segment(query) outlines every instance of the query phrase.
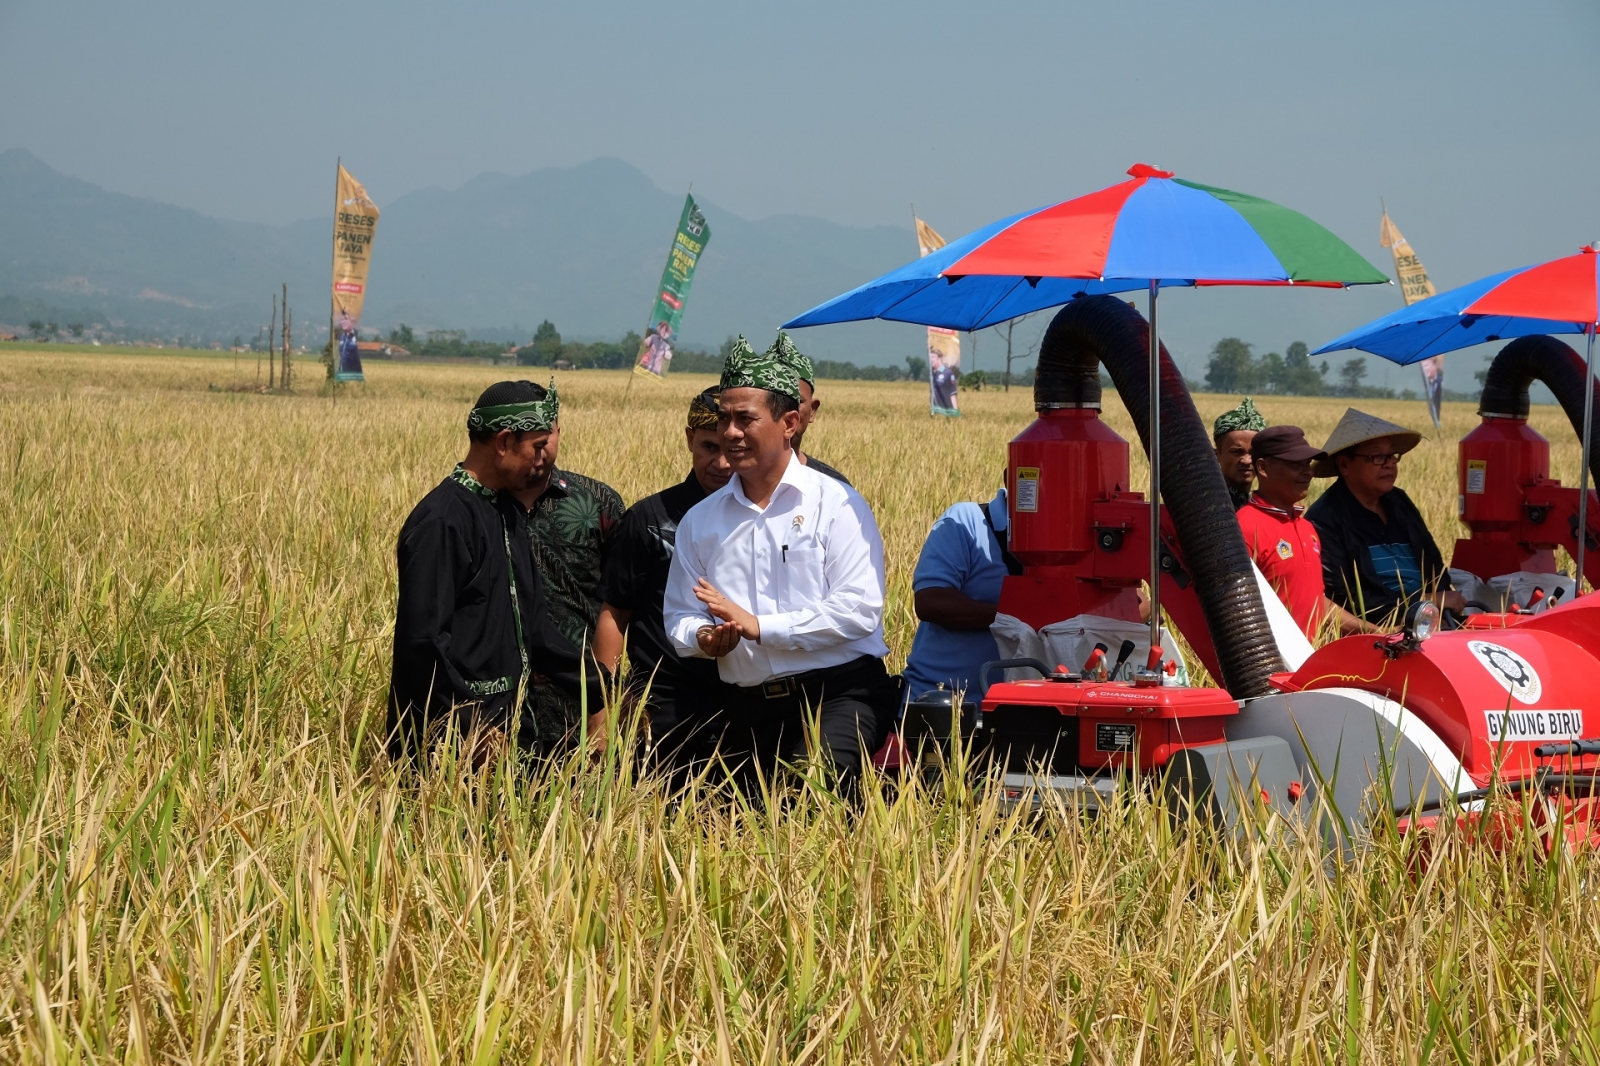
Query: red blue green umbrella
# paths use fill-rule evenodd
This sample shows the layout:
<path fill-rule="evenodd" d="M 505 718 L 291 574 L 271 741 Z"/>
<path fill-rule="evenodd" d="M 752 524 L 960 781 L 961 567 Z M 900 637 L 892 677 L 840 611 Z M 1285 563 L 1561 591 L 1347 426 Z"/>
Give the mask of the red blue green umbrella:
<path fill-rule="evenodd" d="M 1091 194 L 1003 219 L 792 319 L 784 329 L 877 318 L 964 330 L 980 329 L 1084 296 L 1170 286 L 1243 285 L 1341 287 L 1389 280 L 1346 243 L 1303 214 L 1258 197 L 1178 179 L 1172 173 L 1140 163 L 1129 169 L 1129 180 Z"/>
<path fill-rule="evenodd" d="M 1158 381 L 1160 348 L 1155 316 L 1157 290 L 1166 286 L 1243 285 L 1339 287 L 1386 282 L 1388 278 L 1328 230 L 1298 212 L 1246 194 L 1176 179 L 1172 172 L 1139 163 L 1128 171 L 1131 179 L 1092 194 L 1004 219 L 784 323 L 785 329 L 877 318 L 973 331 L 1084 296 L 1144 289 L 1149 290 L 1150 382 Z M 1151 386 L 1147 444 L 1151 468 L 1150 570 L 1154 576 L 1160 551 L 1160 389 Z M 1151 648 L 1160 648 L 1159 581 L 1151 580 Z"/>

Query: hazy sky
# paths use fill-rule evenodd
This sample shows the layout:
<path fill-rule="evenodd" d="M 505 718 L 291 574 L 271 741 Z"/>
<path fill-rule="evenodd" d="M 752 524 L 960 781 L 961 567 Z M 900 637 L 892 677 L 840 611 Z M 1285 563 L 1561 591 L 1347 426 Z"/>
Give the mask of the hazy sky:
<path fill-rule="evenodd" d="M 1600 4 L 1593 0 L 1351 0 L 1332 4 L 1177 0 L 745 4 L 324 2 L 220 3 L 0 0 L 0 147 L 25 146 L 56 168 L 111 188 L 234 218 L 276 222 L 323 214 L 337 154 L 382 202 L 427 185 L 454 186 L 486 169 L 517 173 L 609 155 L 635 163 L 668 191 L 686 188 L 746 218 L 798 212 L 850 223 L 909 225 L 910 204 L 951 238 L 1003 215 L 1112 184 L 1135 160 L 1162 164 L 1189 178 L 1278 200 L 1314 216 L 1389 271 L 1375 237 L 1380 195 L 1442 289 L 1503 268 L 1568 253 L 1600 234 Z"/>

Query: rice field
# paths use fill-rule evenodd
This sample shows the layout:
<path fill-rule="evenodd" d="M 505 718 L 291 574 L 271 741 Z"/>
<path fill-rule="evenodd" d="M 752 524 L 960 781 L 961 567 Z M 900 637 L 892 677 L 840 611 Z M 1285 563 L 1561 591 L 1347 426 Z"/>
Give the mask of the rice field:
<path fill-rule="evenodd" d="M 378 754 L 394 597 L 393 539 L 406 512 L 464 453 L 463 415 L 495 368 L 371 365 L 370 382 L 328 398 L 311 387 L 321 368 L 302 364 L 294 397 L 224 391 L 251 382 L 250 358 L 0 349 L 0 904 L 0 1061 L 22 1063 L 1496 1063 L 1600 1061 L 1600 866 L 1592 854 L 1544 856 L 1533 839 L 1490 853 L 1447 829 L 1427 845 L 1387 832 L 1345 855 L 1270 819 L 1235 837 L 1182 826 L 1137 791 L 1096 819 L 1056 809 L 1038 823 L 1000 811 L 983 788 L 869 785 L 858 816 L 804 784 L 782 804 L 668 799 L 614 758 L 528 772 L 507 761 L 475 773 L 446 761 L 418 785 L 395 776 Z M 897 668 L 912 635 L 910 576 L 924 532 L 949 503 L 992 494 L 1009 440 L 1031 419 L 1029 390 L 965 394 L 961 421 L 928 418 L 924 385 L 827 382 L 808 450 L 844 471 L 876 509 L 890 559 L 888 636 Z M 621 373 L 561 372 L 563 466 L 608 480 L 629 502 L 683 477 L 682 409 L 706 378 L 628 385 Z M 1455 527 L 1455 440 L 1477 422 L 1470 405 L 1447 405 L 1444 431 L 1402 461 L 1400 483 L 1417 499 L 1447 555 Z M 1296 422 L 1320 442 L 1346 407 L 1342 400 L 1260 400 L 1269 422 Z M 1578 444 L 1555 408 L 1537 408 L 1532 422 L 1553 441 L 1554 475 L 1575 482 Z M 1374 401 L 1362 409 L 1420 427 L 1422 404 Z M 1107 422 L 1131 438 L 1128 415 L 1108 396 Z M 1208 420 L 1237 398 L 1198 397 Z"/>

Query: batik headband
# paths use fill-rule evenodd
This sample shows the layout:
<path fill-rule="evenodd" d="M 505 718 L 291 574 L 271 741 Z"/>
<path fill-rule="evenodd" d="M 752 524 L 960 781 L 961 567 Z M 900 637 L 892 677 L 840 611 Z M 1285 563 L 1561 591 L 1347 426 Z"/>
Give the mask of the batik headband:
<path fill-rule="evenodd" d="M 695 396 L 688 407 L 687 428 L 693 430 L 716 429 L 718 421 L 718 405 L 717 400 L 719 389 L 713 387 L 705 390 Z"/>
<path fill-rule="evenodd" d="M 559 412 L 559 399 L 553 377 L 545 398 L 540 400 L 527 401 L 473 408 L 466 422 L 469 431 L 495 433 L 506 430 L 521 432 L 542 432 L 552 430 L 556 424 Z"/>
<path fill-rule="evenodd" d="M 1241 430 L 1258 432 L 1267 428 L 1265 420 L 1249 397 L 1245 397 L 1237 407 L 1224 413 L 1215 420 L 1213 430 L 1213 438 L 1219 438 L 1227 433 Z"/>
<path fill-rule="evenodd" d="M 770 350 L 761 354 L 756 353 L 741 334 L 726 359 L 719 386 L 723 390 L 735 388 L 758 388 L 788 396 L 798 403 L 800 399 L 799 378 L 792 364 Z"/>
<path fill-rule="evenodd" d="M 774 356 L 790 365 L 799 379 L 815 387 L 815 372 L 812 360 L 800 352 L 786 333 L 780 331 L 766 354 L 770 356 Z"/>

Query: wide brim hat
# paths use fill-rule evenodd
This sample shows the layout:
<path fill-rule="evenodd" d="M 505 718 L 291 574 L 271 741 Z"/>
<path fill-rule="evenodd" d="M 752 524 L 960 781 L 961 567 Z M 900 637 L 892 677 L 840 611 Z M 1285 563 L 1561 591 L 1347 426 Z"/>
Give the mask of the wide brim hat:
<path fill-rule="evenodd" d="M 1322 448 L 1327 456 L 1313 463 L 1312 474 L 1318 477 L 1331 477 L 1339 475 L 1335 459 L 1337 454 L 1366 442 L 1382 438 L 1392 438 L 1395 442 L 1395 450 L 1401 454 L 1407 453 L 1420 443 L 1423 434 L 1353 408 L 1348 408 Z"/>

